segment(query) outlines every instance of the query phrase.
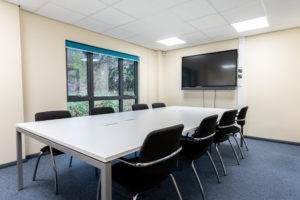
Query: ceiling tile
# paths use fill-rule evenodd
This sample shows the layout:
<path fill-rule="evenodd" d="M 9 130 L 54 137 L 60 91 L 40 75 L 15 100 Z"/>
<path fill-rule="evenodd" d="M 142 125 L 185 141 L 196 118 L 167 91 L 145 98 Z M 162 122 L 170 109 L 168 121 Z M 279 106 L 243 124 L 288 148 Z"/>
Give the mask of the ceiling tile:
<path fill-rule="evenodd" d="M 265 0 L 263 1 L 265 6 L 268 18 L 270 24 L 281 24 L 283 25 L 292 24 L 295 26 L 300 25 L 300 1 L 298 0 L 289 0 L 288 2 L 283 0 Z"/>
<path fill-rule="evenodd" d="M 71 11 L 56 5 L 57 4 L 49 3 L 48 3 L 37 11 L 36 13 L 40 15 L 55 19 L 61 21 L 68 23 L 72 23 L 71 24 L 83 18 L 84 16 L 76 12 Z"/>
<path fill-rule="evenodd" d="M 176 34 L 189 33 L 197 31 L 197 29 L 180 19 L 172 13 L 170 12 L 165 12 L 167 13 L 162 13 L 155 15 L 146 18 L 141 21 L 146 27 L 150 27 L 150 29 L 144 34 L 152 34 L 156 36 L 160 36 L 171 35 L 176 36 Z"/>
<path fill-rule="evenodd" d="M 205 0 L 192 0 L 187 2 L 171 8 L 171 11 L 175 13 L 178 16 L 185 20 L 190 20 L 202 17 L 208 15 L 213 14 L 217 13 L 216 12 L 213 7 L 211 7 L 209 3 Z"/>
<path fill-rule="evenodd" d="M 226 35 L 233 35 L 237 36 L 237 32 L 235 31 L 231 25 L 225 25 L 227 26 L 222 26 L 208 29 L 202 30 L 204 33 L 205 34 L 210 38 L 221 37 L 219 36 Z"/>
<path fill-rule="evenodd" d="M 136 21 L 132 22 L 118 27 L 120 28 L 130 32 L 135 32 L 133 33 L 139 34 L 149 32 L 151 32 L 153 28 L 149 27 L 151 26 L 144 25 L 146 24 L 140 21 Z"/>
<path fill-rule="evenodd" d="M 215 8 L 219 11 L 224 11 L 230 9 L 239 8 L 237 7 L 245 6 L 250 3 L 257 2 L 261 1 L 259 0 L 209 0 Z"/>
<path fill-rule="evenodd" d="M 121 39 L 124 39 L 132 37 L 137 34 L 134 33 L 120 28 L 114 28 L 109 30 L 103 33 L 113 37 Z"/>
<path fill-rule="evenodd" d="M 21 8 L 25 10 L 31 11 L 32 12 L 36 10 L 47 3 L 50 0 L 6 0 L 9 2 L 19 5 L 21 5 Z"/>
<path fill-rule="evenodd" d="M 113 28 L 113 26 L 99 20 L 94 19 L 90 17 L 89 17 L 82 20 L 75 24 L 76 25 L 83 28 L 94 31 L 99 33 L 103 33 L 103 32 Z"/>
<path fill-rule="evenodd" d="M 177 5 L 181 4 L 185 2 L 189 1 L 191 0 L 155 0 L 157 4 L 158 4 L 163 8 L 169 8 L 174 6 Z"/>
<path fill-rule="evenodd" d="M 97 11 L 106 7 L 107 7 L 107 5 L 97 0 L 83 0 L 85 1 L 79 0 L 52 0 L 53 4 L 54 2 L 55 4 L 70 10 L 80 13 L 84 15 L 89 15 Z"/>
<path fill-rule="evenodd" d="M 163 10 L 165 5 L 163 7 L 159 0 L 122 0 L 122 1 L 112 6 L 124 12 L 125 13 L 138 19 L 145 17 Z"/>
<path fill-rule="evenodd" d="M 100 0 L 103 2 L 108 5 L 111 5 L 121 1 L 122 0 Z"/>
<path fill-rule="evenodd" d="M 190 25 L 191 24 L 195 27 L 201 30 L 207 29 L 224 25 L 228 24 L 224 19 L 224 18 L 217 14 L 213 15 L 206 16 L 195 20 L 190 21 Z"/>
<path fill-rule="evenodd" d="M 111 7 L 109 7 L 91 16 L 94 18 L 108 23 L 114 26 L 118 26 L 124 24 L 134 21 L 135 19 Z"/>
<path fill-rule="evenodd" d="M 266 15 L 265 13 L 262 5 L 261 2 L 257 2 L 255 1 L 254 3 L 248 4 L 245 6 L 237 7 L 239 8 L 228 10 L 220 13 L 231 23 L 234 23 L 252 19 L 255 18 L 261 17 Z"/>
<path fill-rule="evenodd" d="M 237 35 L 235 34 L 222 34 L 224 35 L 215 36 L 211 38 L 211 41 L 215 42 L 218 41 L 230 40 L 231 39 L 237 38 Z"/>
<path fill-rule="evenodd" d="M 210 41 L 210 38 L 206 36 L 206 35 L 199 31 L 195 32 L 187 34 L 184 34 L 178 37 L 181 37 L 179 38 L 187 42 L 188 43 L 192 43 L 197 41 L 201 42 Z"/>

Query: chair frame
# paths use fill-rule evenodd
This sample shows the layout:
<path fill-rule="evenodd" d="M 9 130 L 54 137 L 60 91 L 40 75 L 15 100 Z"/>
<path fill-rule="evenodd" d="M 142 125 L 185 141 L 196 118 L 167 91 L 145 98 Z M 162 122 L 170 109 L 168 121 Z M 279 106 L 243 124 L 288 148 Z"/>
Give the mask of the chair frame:
<path fill-rule="evenodd" d="M 245 140 L 244 134 L 243 133 L 243 129 L 244 125 L 240 125 L 241 128 L 239 133 L 240 133 L 241 138 L 240 143 L 240 147 L 243 147 L 243 143 L 245 146 L 247 151 L 249 151 L 247 144 Z M 244 121 L 245 123 L 245 118 L 241 119 L 237 119 L 236 122 L 243 122 Z"/>
<path fill-rule="evenodd" d="M 52 146 L 49 145 L 50 154 L 51 158 L 52 164 L 54 175 L 54 183 L 55 193 L 57 196 L 58 192 L 58 180 L 56 164 L 55 160 Z M 37 161 L 35 166 L 33 176 L 32 181 L 36 181 L 36 176 L 40 160 L 42 155 L 46 152 L 40 151 L 38 155 Z M 49 120 L 60 119 L 71 118 L 71 114 L 69 117 L 56 118 L 52 118 L 40 120 L 35 120 L 38 121 L 42 121 Z M 36 113 L 36 115 L 38 114 L 50 112 L 63 111 L 68 111 L 66 110 L 57 110 L 55 111 L 49 111 Z M 72 160 L 72 157 L 71 158 Z"/>
<path fill-rule="evenodd" d="M 146 167 L 156 164 L 160 163 L 169 159 L 179 154 L 182 149 L 181 145 L 180 148 L 175 151 L 172 153 L 162 158 L 149 162 L 130 162 L 120 158 L 118 159 L 117 160 L 123 163 L 130 165 L 130 166 L 139 168 Z M 178 196 L 180 200 L 182 200 L 182 196 L 179 189 L 176 181 L 172 173 L 169 174 L 169 175 L 176 190 Z M 133 200 L 137 200 L 139 194 L 135 194 L 132 198 Z"/>
<path fill-rule="evenodd" d="M 191 161 L 191 166 L 192 168 L 198 183 L 201 191 L 201 193 L 203 200 L 207 200 L 206 199 L 204 191 L 203 186 L 200 179 L 195 167 L 194 163 L 195 159 Z M 205 137 L 197 138 L 199 137 L 192 137 L 184 136 L 182 137 L 185 141 L 186 140 L 193 142 L 203 141 L 211 138 L 215 136 L 216 132 L 213 132 L 213 133 Z M 206 154 L 207 154 L 212 165 L 218 181 L 218 183 L 221 183 L 220 180 L 219 174 L 215 164 L 209 151 L 207 149 Z"/>
<path fill-rule="evenodd" d="M 220 145 L 219 143 L 215 143 L 215 148 L 217 153 L 223 169 L 224 175 L 226 176 L 227 174 L 223 159 L 221 155 L 220 151 L 218 147 Z M 238 165 L 240 165 L 239 159 L 236 151 L 230 139 L 230 138 L 229 136 L 228 141 L 232 149 L 236 159 Z M 222 126 L 218 124 L 217 123 L 217 127 L 220 131 L 220 129 L 224 129 L 234 127 L 236 123 L 235 123 L 232 124 L 224 126 Z M 237 144 L 238 148 L 241 153 L 243 159 L 244 157 L 240 148 L 240 146 L 237 141 L 235 134 L 233 134 L 234 139 Z M 236 120 L 234 121 L 236 122 Z"/>

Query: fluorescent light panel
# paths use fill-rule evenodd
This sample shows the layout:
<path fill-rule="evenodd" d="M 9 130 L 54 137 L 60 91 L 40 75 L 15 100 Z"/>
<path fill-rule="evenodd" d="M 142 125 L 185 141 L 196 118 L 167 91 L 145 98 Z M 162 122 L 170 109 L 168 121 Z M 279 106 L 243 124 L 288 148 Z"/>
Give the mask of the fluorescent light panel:
<path fill-rule="evenodd" d="M 163 44 L 167 46 L 172 46 L 180 44 L 186 43 L 186 42 L 178 38 L 174 37 L 170 38 L 164 39 L 163 40 L 159 40 L 156 42 Z"/>
<path fill-rule="evenodd" d="M 232 24 L 232 25 L 236 30 L 238 32 L 243 32 L 257 29 L 267 27 L 269 26 L 268 22 L 266 17 L 264 16 L 265 17 L 261 17 L 245 21 Z"/>

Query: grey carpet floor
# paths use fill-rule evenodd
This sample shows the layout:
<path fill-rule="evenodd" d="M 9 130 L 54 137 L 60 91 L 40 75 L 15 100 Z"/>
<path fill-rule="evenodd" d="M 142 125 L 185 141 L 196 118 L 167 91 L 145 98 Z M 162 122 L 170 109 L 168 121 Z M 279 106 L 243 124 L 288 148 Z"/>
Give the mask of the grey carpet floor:
<path fill-rule="evenodd" d="M 246 158 L 240 161 L 242 165 L 237 165 L 232 150 L 226 142 L 219 147 L 227 169 L 228 176 L 223 176 L 221 165 L 216 153 L 213 149 L 212 155 L 221 176 L 221 184 L 218 183 L 210 163 L 208 157 L 204 156 L 198 159 L 195 164 L 203 185 L 206 194 L 207 200 L 300 200 L 300 146 L 269 142 L 251 139 L 247 139 L 249 151 L 244 151 Z M 63 200 L 94 200 L 96 196 L 96 191 L 98 179 L 95 175 L 93 167 L 77 159 L 73 159 L 73 167 L 68 169 L 69 155 L 61 155 L 56 157 L 59 182 L 59 194 L 55 196 L 54 191 L 53 174 L 50 157 L 51 156 L 47 155 L 41 158 L 40 164 L 37 175 L 37 181 L 32 182 L 32 176 L 36 158 L 31 159 L 24 163 L 24 190 L 17 192 L 17 181 L 16 166 L 5 168 L 0 170 L 0 200 L 37 200 L 41 199 L 50 200 L 54 199 Z M 182 194 L 183 199 L 190 200 L 202 200 L 200 190 L 191 168 L 189 162 L 183 162 L 183 169 L 174 171 L 174 175 Z M 166 179 L 159 188 L 154 188 L 144 193 L 141 199 L 150 200 L 178 200 L 177 195 L 170 179 Z M 114 200 L 129 199 L 114 190 L 113 195 Z M 126 193 L 125 189 L 113 182 L 113 187 Z"/>

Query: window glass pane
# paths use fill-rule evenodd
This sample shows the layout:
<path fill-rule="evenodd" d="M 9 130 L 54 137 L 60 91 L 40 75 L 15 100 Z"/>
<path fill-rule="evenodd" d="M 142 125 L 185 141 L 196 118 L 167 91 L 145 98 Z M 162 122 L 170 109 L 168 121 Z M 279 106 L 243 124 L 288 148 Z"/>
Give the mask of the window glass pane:
<path fill-rule="evenodd" d="M 95 101 L 94 103 L 94 107 L 111 107 L 116 111 L 114 112 L 119 112 L 119 100 L 102 100 L 100 101 Z"/>
<path fill-rule="evenodd" d="M 123 102 L 123 111 L 131 111 L 132 109 L 132 105 L 135 104 L 135 99 L 124 99 Z"/>
<path fill-rule="evenodd" d="M 87 55 L 85 52 L 78 50 L 71 49 L 67 49 L 67 66 L 68 92 L 68 96 L 86 96 L 88 95 L 87 88 Z"/>
<path fill-rule="evenodd" d="M 118 62 L 118 58 L 110 56 L 98 54 L 93 54 L 93 61 L 94 89 L 94 96 L 118 96 L 119 94 L 119 73 Z"/>
<path fill-rule="evenodd" d="M 134 61 L 128 60 L 124 60 L 123 63 L 123 72 L 124 90 L 124 95 L 135 95 L 135 72 Z"/>
<path fill-rule="evenodd" d="M 87 101 L 77 101 L 75 102 L 68 102 L 67 106 L 72 116 L 72 117 L 85 116 L 89 115 L 89 102 Z"/>

